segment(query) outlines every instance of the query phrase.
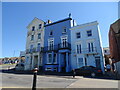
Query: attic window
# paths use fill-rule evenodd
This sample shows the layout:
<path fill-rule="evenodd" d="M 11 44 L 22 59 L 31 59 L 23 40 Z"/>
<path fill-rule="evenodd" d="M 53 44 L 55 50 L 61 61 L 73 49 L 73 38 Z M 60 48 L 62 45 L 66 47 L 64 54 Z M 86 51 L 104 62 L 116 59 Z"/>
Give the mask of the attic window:
<path fill-rule="evenodd" d="M 48 35 L 52 36 L 53 35 L 53 31 L 50 31 L 50 34 Z"/>
<path fill-rule="evenodd" d="M 64 26 L 63 31 L 62 33 L 66 33 L 67 31 L 66 26 L 65 28 Z"/>
<path fill-rule="evenodd" d="M 33 26 L 32 29 L 33 32 L 35 30 L 35 26 Z"/>

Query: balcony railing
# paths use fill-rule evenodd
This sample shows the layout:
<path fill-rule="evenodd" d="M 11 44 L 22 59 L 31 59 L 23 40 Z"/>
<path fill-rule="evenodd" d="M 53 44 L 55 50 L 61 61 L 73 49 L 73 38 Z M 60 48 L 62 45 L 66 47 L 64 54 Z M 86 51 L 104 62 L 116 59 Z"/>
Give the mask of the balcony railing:
<path fill-rule="evenodd" d="M 59 43 L 58 46 L 59 49 L 71 49 L 71 44 L 67 42 L 62 42 L 64 43 Z"/>
<path fill-rule="evenodd" d="M 32 49 L 27 49 L 26 52 L 27 53 L 40 52 L 44 51 L 43 50 L 43 47 L 39 48 L 41 47 L 37 47 Z"/>
<path fill-rule="evenodd" d="M 58 49 L 58 45 L 54 45 L 52 46 L 48 46 L 44 47 L 42 51 L 44 52 L 49 51 L 57 51 Z"/>
<path fill-rule="evenodd" d="M 27 49 L 26 52 L 27 53 L 40 52 L 54 51 L 57 51 L 61 49 L 71 49 L 71 43 L 70 45 L 67 41 L 66 43 L 60 43 L 57 45 L 47 46 L 39 48 L 38 47 L 31 49 Z"/>

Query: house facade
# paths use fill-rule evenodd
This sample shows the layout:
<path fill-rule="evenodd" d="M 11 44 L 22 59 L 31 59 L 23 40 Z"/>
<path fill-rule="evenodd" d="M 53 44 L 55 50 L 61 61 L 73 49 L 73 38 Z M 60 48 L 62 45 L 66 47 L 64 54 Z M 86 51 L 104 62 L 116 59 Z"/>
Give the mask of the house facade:
<path fill-rule="evenodd" d="M 25 70 L 31 70 L 36 67 L 39 69 L 41 69 L 43 66 L 42 62 L 43 62 L 42 48 L 44 45 L 44 23 L 45 25 L 44 21 L 41 20 L 37 18 L 34 18 L 31 23 L 27 26 L 28 31 L 27 32 L 26 48 L 26 52 L 25 59 L 26 57 L 25 64 Z"/>
<path fill-rule="evenodd" d="M 70 14 L 69 13 L 69 17 L 66 18 L 55 22 L 51 22 L 49 19 L 45 24 L 45 22 L 37 18 L 34 18 L 31 23 L 27 26 L 28 31 L 27 34 L 26 46 L 25 65 L 25 70 L 31 70 L 35 68 L 36 66 L 39 70 L 46 71 L 65 72 L 69 72 L 73 69 L 81 67 L 87 65 L 91 65 L 100 68 L 104 71 L 104 64 L 102 47 L 99 29 L 98 24 L 96 21 L 76 26 L 75 20 L 72 19 Z"/>
<path fill-rule="evenodd" d="M 57 21 L 52 23 L 47 23 L 49 24 L 45 25 L 45 30 L 44 45 L 44 51 L 43 49 L 44 57 L 43 55 L 44 63 L 44 70 L 46 71 L 50 71 L 65 72 L 69 72 L 71 69 L 71 62 L 70 64 L 71 58 L 70 59 L 71 55 L 71 31 L 69 30 L 73 25 L 74 22 L 73 21 L 71 17 L 67 17 L 69 18 L 66 18 L 62 20 Z"/>
<path fill-rule="evenodd" d="M 95 22 L 92 22 L 80 25 L 73 27 L 69 30 L 71 30 L 71 60 L 72 58 L 71 63 L 72 69 L 81 68 L 79 67 L 86 66 L 92 66 L 96 67 L 100 69 L 104 72 L 104 65 L 103 52 L 101 39 L 100 35 L 100 31 L 98 26 L 98 22 L 97 21 L 93 21 Z"/>
<path fill-rule="evenodd" d="M 120 18 L 112 24 L 110 25 L 109 36 L 109 42 L 110 52 L 110 56 L 112 60 L 112 63 L 115 64 L 116 74 L 117 72 L 117 78 L 119 78 L 120 80 Z"/>

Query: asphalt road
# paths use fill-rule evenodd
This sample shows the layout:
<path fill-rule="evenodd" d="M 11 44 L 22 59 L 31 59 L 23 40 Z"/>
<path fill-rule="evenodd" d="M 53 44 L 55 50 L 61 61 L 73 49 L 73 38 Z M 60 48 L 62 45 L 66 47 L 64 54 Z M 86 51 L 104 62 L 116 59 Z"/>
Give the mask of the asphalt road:
<path fill-rule="evenodd" d="M 80 76 L 78 76 L 74 79 L 70 76 L 63 76 L 47 75 L 48 76 L 44 75 L 37 75 L 37 88 L 118 88 L 118 82 L 117 80 L 101 79 L 85 78 L 84 78 Z M 6 73 L 2 73 L 2 88 L 32 88 L 33 75 L 27 74 L 20 74 Z"/>

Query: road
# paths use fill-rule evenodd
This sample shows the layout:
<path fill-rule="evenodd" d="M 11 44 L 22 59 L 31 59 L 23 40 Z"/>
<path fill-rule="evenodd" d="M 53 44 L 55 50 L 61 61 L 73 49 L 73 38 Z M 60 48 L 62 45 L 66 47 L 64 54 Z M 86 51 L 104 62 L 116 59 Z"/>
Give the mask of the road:
<path fill-rule="evenodd" d="M 80 77 L 82 76 L 77 76 L 77 77 L 73 79 L 71 76 L 63 76 L 47 75 L 48 76 L 44 75 L 38 75 L 37 78 L 37 88 L 118 88 L 118 82 L 117 80 L 101 79 L 86 78 Z M 32 83 L 33 75 L 27 74 L 20 74 L 6 73 L 2 73 L 2 88 L 30 88 L 32 87 Z"/>

